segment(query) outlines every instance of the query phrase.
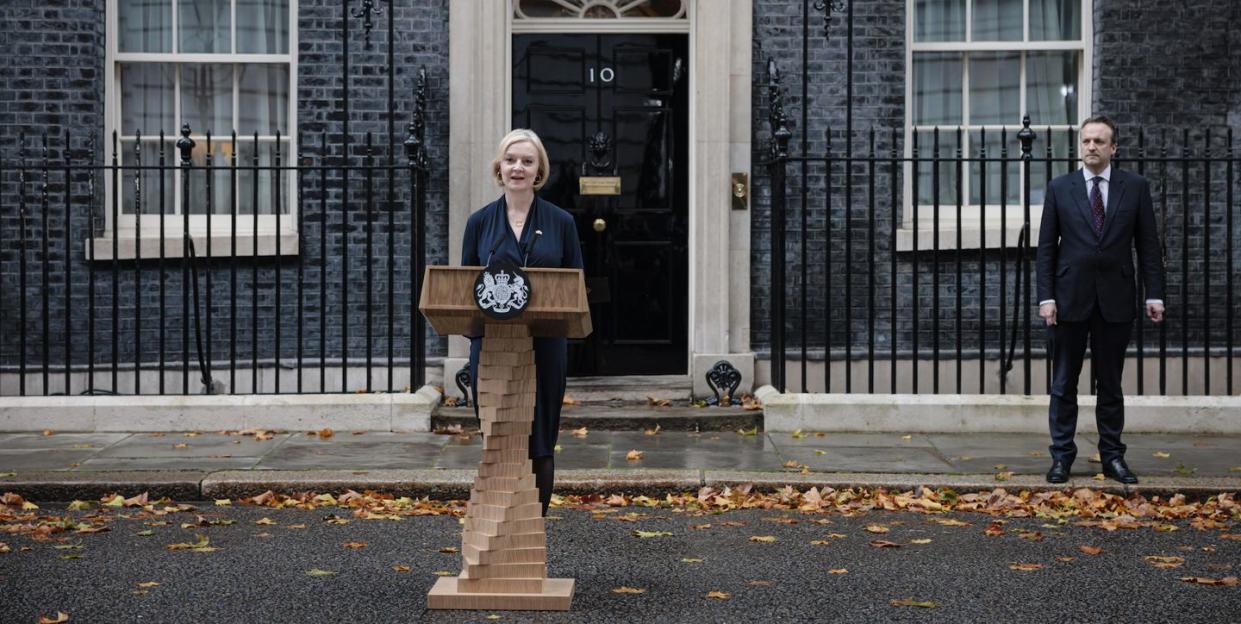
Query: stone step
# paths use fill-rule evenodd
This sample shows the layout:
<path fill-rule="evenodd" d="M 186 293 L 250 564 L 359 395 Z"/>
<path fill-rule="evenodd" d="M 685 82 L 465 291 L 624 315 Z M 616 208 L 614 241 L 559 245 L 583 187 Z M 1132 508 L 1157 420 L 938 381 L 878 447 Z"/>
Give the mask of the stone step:
<path fill-rule="evenodd" d="M 571 430 L 585 427 L 589 430 L 614 431 L 632 431 L 654 429 L 657 425 L 661 430 L 676 431 L 730 431 L 763 427 L 763 414 L 761 410 L 745 410 L 738 406 L 724 407 L 694 407 L 682 401 L 669 406 L 661 407 L 637 403 L 565 405 L 561 414 L 561 430 Z M 432 430 L 441 430 L 455 425 L 467 430 L 479 428 L 472 407 L 449 407 L 439 406 L 432 418 Z"/>

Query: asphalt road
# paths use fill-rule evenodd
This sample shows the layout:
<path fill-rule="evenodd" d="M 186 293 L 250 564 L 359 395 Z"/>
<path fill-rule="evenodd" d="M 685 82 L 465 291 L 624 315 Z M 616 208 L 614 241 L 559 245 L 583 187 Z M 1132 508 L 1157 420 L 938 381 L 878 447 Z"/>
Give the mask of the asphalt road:
<path fill-rule="evenodd" d="M 1054 526 L 1041 519 L 1008 519 L 998 537 L 983 534 L 992 517 L 973 513 L 941 515 L 877 511 L 853 516 L 753 510 L 698 516 L 666 510 L 629 507 L 598 517 L 581 510 L 553 509 L 549 529 L 550 576 L 576 578 L 573 610 L 559 613 L 426 611 L 424 597 L 440 571 L 457 573 L 461 555 L 439 549 L 459 546 L 459 524 L 453 516 L 407 517 L 400 521 L 355 519 L 347 509 L 281 510 L 244 506 L 216 507 L 209 503 L 155 520 L 132 509 L 109 511 L 111 531 L 40 542 L 23 535 L 0 535 L 11 551 L 0 555 L 0 623 L 36 622 L 40 614 L 69 613 L 71 622 L 796 622 L 806 621 L 1101 622 L 1241 622 L 1241 586 L 1204 586 L 1179 581 L 1181 576 L 1223 577 L 1241 574 L 1241 542 L 1219 538 L 1224 529 L 1198 530 L 1179 520 L 1175 531 Z M 194 542 L 201 534 L 216 551 L 168 550 L 167 544 Z M 1146 556 L 1183 557 L 1181 567 L 1159 570 Z M 233 524 L 183 529 L 199 513 L 209 520 L 234 520 Z M 85 517 L 93 511 L 66 512 L 64 505 L 45 505 L 38 513 Z M 896 606 L 890 600 L 933 601 L 934 607 Z M 671 536 L 636 537 L 635 530 L 669 532 Z M 1033 571 L 1011 570 L 1011 564 L 1042 564 Z M 324 521 L 333 513 L 350 521 L 344 525 Z M 1082 544 L 1103 549 L 1097 556 L 1081 552 Z M 614 593 L 621 586 L 642 589 L 645 593 Z M 900 547 L 873 547 L 872 540 L 886 540 Z M 945 526 L 943 519 L 958 519 L 970 526 Z M 332 572 L 324 577 L 307 574 L 312 568 Z M 888 529 L 887 534 L 866 531 L 874 524 Z M 714 591 L 728 593 L 727 599 L 708 597 Z M 773 536 L 772 542 L 753 541 L 754 536 Z M 264 517 L 276 524 L 255 524 Z"/>

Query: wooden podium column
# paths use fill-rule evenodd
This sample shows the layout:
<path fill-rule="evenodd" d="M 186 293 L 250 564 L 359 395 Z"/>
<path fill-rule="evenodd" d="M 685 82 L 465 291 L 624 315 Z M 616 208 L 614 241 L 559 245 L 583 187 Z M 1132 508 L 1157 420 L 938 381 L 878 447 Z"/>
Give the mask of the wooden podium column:
<path fill-rule="evenodd" d="M 484 437 L 483 453 L 468 503 L 462 539 L 463 571 L 456 577 L 439 578 L 428 595 L 428 609 L 569 610 L 574 586 L 574 579 L 548 579 L 546 569 L 546 534 L 528 448 L 534 412 L 536 389 L 534 354 L 529 328 L 521 324 L 486 324 L 478 366 L 477 383 L 478 408 Z"/>

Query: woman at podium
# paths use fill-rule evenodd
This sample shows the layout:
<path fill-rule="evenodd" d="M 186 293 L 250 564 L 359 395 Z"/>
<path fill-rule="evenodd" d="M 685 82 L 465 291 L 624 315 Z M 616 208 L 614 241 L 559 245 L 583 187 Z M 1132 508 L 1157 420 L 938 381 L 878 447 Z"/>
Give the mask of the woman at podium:
<path fill-rule="evenodd" d="M 566 268 L 583 269 L 583 261 L 575 222 L 569 213 L 535 194 L 548 180 L 550 168 L 548 155 L 539 137 L 530 129 L 518 129 L 510 132 L 500 142 L 496 157 L 491 164 L 491 175 L 503 191 L 502 196 L 471 214 L 465 228 L 461 261 L 462 266 L 485 266 L 496 260 L 504 260 L 523 267 Z M 567 342 L 565 337 L 535 337 L 533 341 L 536 369 L 536 399 L 529 451 L 544 516 L 551 498 L 554 472 L 554 455 L 567 376 Z M 477 375 L 481 337 L 471 337 L 469 364 L 473 401 L 477 414 Z"/>

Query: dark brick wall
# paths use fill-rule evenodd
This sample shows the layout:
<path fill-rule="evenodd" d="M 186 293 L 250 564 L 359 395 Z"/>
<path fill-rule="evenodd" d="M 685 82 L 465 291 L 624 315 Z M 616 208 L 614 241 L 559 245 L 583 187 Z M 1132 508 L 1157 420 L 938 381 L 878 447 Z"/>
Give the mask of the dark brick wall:
<path fill-rule="evenodd" d="M 0 93 L 3 205 L 0 214 L 0 274 L 2 278 L 0 342 L 5 367 L 18 365 L 19 336 L 26 335 L 27 363 L 42 362 L 42 268 L 43 210 L 41 206 L 41 134 L 51 133 L 48 237 L 50 362 L 64 362 L 64 210 L 62 136 L 70 131 L 75 150 L 69 259 L 72 276 L 72 359 L 77 366 L 86 363 L 89 266 L 83 252 L 93 209 L 97 236 L 103 233 L 102 179 L 96 176 L 96 197 L 90 198 L 85 143 L 103 130 L 104 14 L 98 2 L 68 2 L 65 9 L 21 1 L 0 6 L 0 38 L 7 53 L 0 60 Z M 349 173 L 347 208 L 343 202 L 341 170 L 329 168 L 322 184 L 318 169 L 307 170 L 303 185 L 301 254 L 281 258 L 239 259 L 237 273 L 237 359 L 248 363 L 253 356 L 256 318 L 259 360 L 274 358 L 278 318 L 282 359 L 297 356 L 297 318 L 304 319 L 303 350 L 306 358 L 317 363 L 323 336 L 329 361 L 340 359 L 346 323 L 350 360 L 365 358 L 368 222 L 372 228 L 373 353 L 377 362 L 387 360 L 388 234 L 393 233 L 394 350 L 398 361 L 408 357 L 410 328 L 410 177 L 404 167 L 394 172 L 390 227 L 387 169 L 378 169 L 373 180 L 374 203 L 368 206 L 364 171 Z M 426 191 L 428 260 L 445 262 L 447 183 L 447 0 L 419 0 L 395 3 L 395 108 L 397 165 L 405 165 L 403 146 L 419 68 L 428 70 L 426 142 L 431 168 Z M 303 0 L 299 5 L 298 129 L 304 159 L 314 166 L 341 162 L 344 123 L 340 3 L 329 0 Z M 166 342 L 164 353 L 172 363 L 182 360 L 182 262 L 170 259 L 162 277 L 157 260 L 146 259 L 140 264 L 119 262 L 117 313 L 119 361 L 131 362 L 135 355 L 135 329 L 141 309 L 141 358 L 156 363 L 161 332 Z M 384 165 L 388 151 L 387 13 L 376 17 L 370 50 L 365 47 L 361 19 L 350 19 L 349 122 L 351 164 L 366 163 L 366 133 L 373 133 L 375 162 Z M 201 260 L 200 282 L 205 322 L 211 314 L 210 351 L 214 360 L 228 360 L 232 263 L 225 259 Z M 112 262 L 96 262 L 94 361 L 112 362 Z M 25 325 L 20 325 L 19 210 L 25 197 L 28 275 Z M 26 130 L 27 188 L 19 194 L 19 131 Z M 193 202 L 205 202 L 202 174 L 193 181 Z M 297 301 L 299 266 L 306 286 L 303 305 Z M 430 338 L 431 354 L 444 352 L 443 340 Z M 164 285 L 164 317 L 160 317 L 160 283 Z M 152 165 L 158 154 L 147 152 L 143 163 Z M 327 315 L 326 332 L 319 332 L 320 317 Z M 319 296 L 322 280 L 327 284 L 326 300 Z M 281 296 L 279 309 L 274 303 L 278 283 Z M 155 202 L 153 187 L 144 192 Z"/>

